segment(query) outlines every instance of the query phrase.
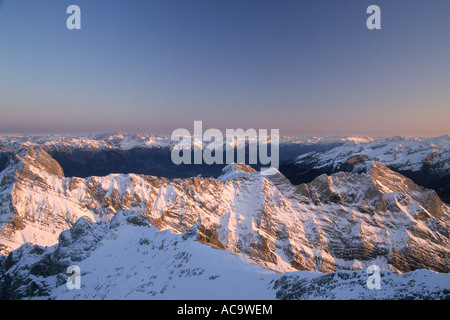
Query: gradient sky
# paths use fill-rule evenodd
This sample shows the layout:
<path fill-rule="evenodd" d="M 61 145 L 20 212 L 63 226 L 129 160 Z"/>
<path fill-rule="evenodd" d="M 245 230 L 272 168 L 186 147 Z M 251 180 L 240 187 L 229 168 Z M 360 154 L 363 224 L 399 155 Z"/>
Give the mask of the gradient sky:
<path fill-rule="evenodd" d="M 203 120 L 203 128 L 255 128 L 280 129 L 280 133 L 304 135 L 437 136 L 450 133 L 450 1 L 446 0 L 328 0 L 126 0 L 0 0 L 0 133 L 74 133 L 123 131 L 137 133 L 169 134 L 176 128 L 193 129 L 193 120 Z M 67 30 L 66 25 L 66 8 L 73 3 L 81 7 L 82 30 Z M 366 8 L 372 4 L 380 5 L 382 17 L 382 30 L 366 29 Z"/>

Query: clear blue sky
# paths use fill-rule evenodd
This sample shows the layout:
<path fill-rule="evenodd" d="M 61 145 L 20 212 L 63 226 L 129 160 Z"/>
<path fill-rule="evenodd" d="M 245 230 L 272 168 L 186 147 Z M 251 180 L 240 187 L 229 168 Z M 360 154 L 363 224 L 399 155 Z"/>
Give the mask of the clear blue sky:
<path fill-rule="evenodd" d="M 193 129 L 193 120 L 203 120 L 204 128 L 255 128 L 280 129 L 281 134 L 317 135 L 434 136 L 450 134 L 450 0 L 327 0 L 178 0 L 0 0 L 0 133 L 96 132 L 115 131 L 170 134 L 176 128 Z M 82 30 L 67 30 L 66 25 L 66 7 L 76 3 L 81 9 Z M 373 3 L 381 7 L 382 30 L 366 29 L 366 8 Z"/>

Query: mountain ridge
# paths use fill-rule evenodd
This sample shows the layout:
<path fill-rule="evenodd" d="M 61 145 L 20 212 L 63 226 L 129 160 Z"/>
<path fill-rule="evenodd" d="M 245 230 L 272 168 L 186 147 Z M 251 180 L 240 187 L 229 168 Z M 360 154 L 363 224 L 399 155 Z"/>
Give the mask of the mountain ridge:
<path fill-rule="evenodd" d="M 421 189 L 408 179 L 392 171 L 381 163 L 373 162 L 370 173 L 340 173 L 330 176 L 323 175 L 309 184 L 294 186 L 279 172 L 271 176 L 265 176 L 245 165 L 229 165 L 221 179 L 206 178 L 168 179 L 142 175 L 112 174 L 104 177 L 68 178 L 60 176 L 58 168 L 45 151 L 29 151 L 0 175 L 1 196 L 4 201 L 1 208 L 0 240 L 5 254 L 26 242 L 48 246 L 56 244 L 60 233 L 69 228 L 81 217 L 94 221 L 108 222 L 119 210 L 132 209 L 145 215 L 161 230 L 168 229 L 176 233 L 183 233 L 198 225 L 198 240 L 240 255 L 277 272 L 304 270 L 327 272 L 344 269 L 362 269 L 375 262 L 383 269 L 400 273 L 423 268 L 449 273 L 447 261 L 449 257 L 448 215 L 449 209 L 432 190 Z M 384 180 L 377 185 L 371 182 L 375 171 L 377 179 Z M 398 185 L 385 187 L 391 179 Z M 42 160 L 32 161 L 34 156 Z"/>
<path fill-rule="evenodd" d="M 346 143 L 326 151 L 305 153 L 293 160 L 280 165 L 280 169 L 293 184 L 308 183 L 321 174 L 325 173 L 329 175 L 342 171 L 347 172 L 357 172 L 365 170 L 364 163 L 371 161 L 378 161 L 383 163 L 392 170 L 410 178 L 417 184 L 434 189 L 444 201 L 449 202 L 450 198 L 450 137 L 446 135 L 440 137 L 423 139 L 413 138 L 407 139 L 396 137 L 376 140 L 365 143 Z"/>

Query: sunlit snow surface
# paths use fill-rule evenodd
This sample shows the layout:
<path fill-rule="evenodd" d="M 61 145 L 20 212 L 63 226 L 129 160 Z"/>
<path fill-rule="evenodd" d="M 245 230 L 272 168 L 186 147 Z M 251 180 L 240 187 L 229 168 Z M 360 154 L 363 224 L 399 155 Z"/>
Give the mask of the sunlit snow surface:
<path fill-rule="evenodd" d="M 340 146 L 325 152 L 314 152 L 301 155 L 296 160 L 296 164 L 301 165 L 307 163 L 313 163 L 315 168 L 331 167 L 336 170 L 343 163 L 352 156 L 366 156 L 368 160 L 381 162 L 388 166 L 396 167 L 404 171 L 417 171 L 421 169 L 425 162 L 436 170 L 446 173 L 450 172 L 450 137 L 447 135 L 434 138 L 409 138 L 395 137 L 370 141 L 366 141 L 354 140 L 355 143 L 346 143 Z"/>
<path fill-rule="evenodd" d="M 29 292 L 30 283 L 34 283 L 36 287 L 43 288 L 38 295 L 29 294 L 26 299 L 177 299 L 187 300 L 204 299 L 244 299 L 248 300 L 299 299 L 442 299 L 449 296 L 450 284 L 450 275 L 421 270 L 400 275 L 384 271 L 381 274 L 380 289 L 369 289 L 367 285 L 370 275 L 363 271 L 343 271 L 327 274 L 312 272 L 275 273 L 262 268 L 246 259 L 225 251 L 195 241 L 197 233 L 194 228 L 182 235 L 173 234 L 169 231 L 157 231 L 157 228 L 148 224 L 145 217 L 131 211 L 119 211 L 109 223 L 91 223 L 84 219 L 79 220 L 72 229 L 63 232 L 59 244 L 45 249 L 39 249 L 26 245 L 19 249 L 22 259 L 8 270 L 5 275 L 22 284 L 15 291 Z M 65 274 L 63 270 L 70 265 L 77 265 L 81 272 L 81 289 L 69 289 L 66 282 L 70 274 Z M 43 275 L 29 270 L 40 270 L 44 263 L 62 271 L 53 275 Z"/>

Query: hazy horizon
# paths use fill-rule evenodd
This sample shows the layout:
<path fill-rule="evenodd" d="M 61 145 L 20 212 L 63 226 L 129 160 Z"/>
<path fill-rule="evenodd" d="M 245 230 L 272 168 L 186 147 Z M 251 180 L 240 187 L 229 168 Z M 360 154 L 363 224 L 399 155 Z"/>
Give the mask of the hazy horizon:
<path fill-rule="evenodd" d="M 302 136 L 437 137 L 450 134 L 450 38 L 449 1 L 401 0 L 393 2 L 385 0 L 318 1 L 266 0 L 208 0 L 124 1 L 84 0 L 68 1 L 2 0 L 0 7 L 0 132 L 15 134 L 77 134 L 123 132 L 168 135 L 177 128 L 192 130 L 194 120 L 203 120 L 204 128 L 231 129 L 279 129 L 281 135 Z M 366 26 L 366 8 L 373 3 L 381 8 L 381 30 L 368 30 Z M 73 3 L 81 8 L 81 30 L 67 30 L 67 7 Z"/>
<path fill-rule="evenodd" d="M 32 133 L 20 132 L 0 132 L 0 136 L 16 136 L 20 137 L 29 136 L 73 136 L 102 135 L 126 135 L 149 136 L 171 137 L 171 133 L 145 132 L 137 132 L 115 131 L 107 131 L 89 132 L 52 132 L 42 133 L 36 132 Z M 325 138 L 327 137 L 332 138 L 337 137 L 350 138 L 352 137 L 359 138 L 382 139 L 399 137 L 407 139 L 421 138 L 425 139 L 436 138 L 440 138 L 446 136 L 450 136 L 450 134 L 448 133 L 435 136 L 433 135 L 429 136 L 413 135 L 360 135 L 357 134 L 337 135 L 309 134 L 287 134 L 280 132 L 280 137 L 299 138 L 314 138 L 312 137 Z M 191 133 L 194 137 L 193 131 L 186 127 Z M 240 129 L 238 128 L 228 128 L 231 129 Z M 224 130 L 222 134 L 226 134 Z"/>

